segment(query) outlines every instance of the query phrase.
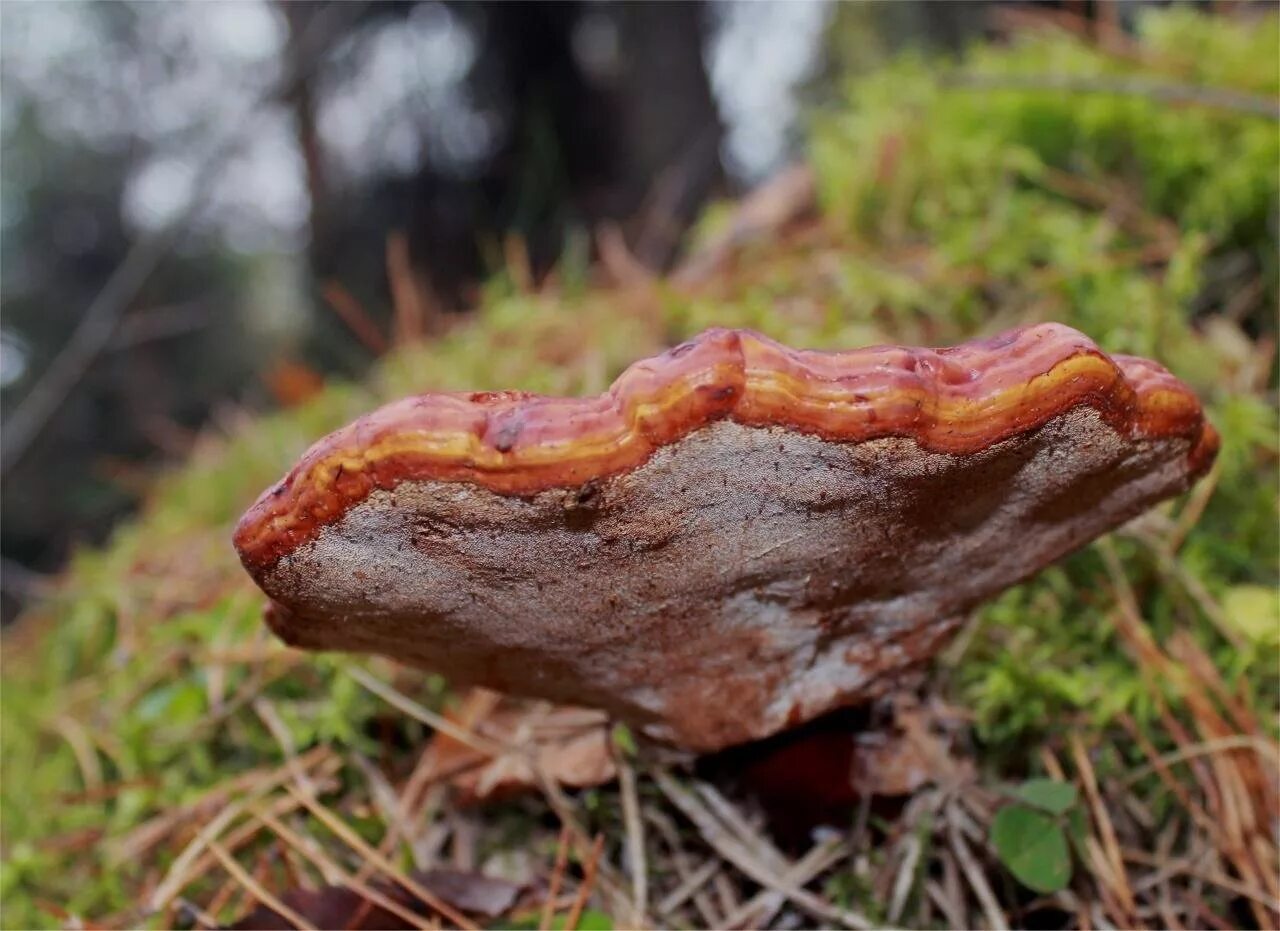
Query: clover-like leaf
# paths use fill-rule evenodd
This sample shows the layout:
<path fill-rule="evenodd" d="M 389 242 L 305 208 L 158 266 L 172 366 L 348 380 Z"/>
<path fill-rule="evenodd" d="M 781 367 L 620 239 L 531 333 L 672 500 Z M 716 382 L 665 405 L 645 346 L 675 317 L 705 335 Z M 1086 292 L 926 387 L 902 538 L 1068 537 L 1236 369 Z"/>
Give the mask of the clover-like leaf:
<path fill-rule="evenodd" d="M 1032 807 L 1053 815 L 1060 815 L 1065 813 L 1075 805 L 1078 797 L 1077 787 L 1073 784 L 1051 779 L 1032 779 L 1024 782 L 1013 791 L 1014 797 Z"/>
<path fill-rule="evenodd" d="M 990 839 L 1001 861 L 1023 885 L 1037 892 L 1051 893 L 1064 889 L 1070 880 L 1072 868 L 1068 843 L 1062 828 L 1054 818 L 1045 813 L 1021 804 L 1012 804 L 1000 810 L 991 824 Z"/>

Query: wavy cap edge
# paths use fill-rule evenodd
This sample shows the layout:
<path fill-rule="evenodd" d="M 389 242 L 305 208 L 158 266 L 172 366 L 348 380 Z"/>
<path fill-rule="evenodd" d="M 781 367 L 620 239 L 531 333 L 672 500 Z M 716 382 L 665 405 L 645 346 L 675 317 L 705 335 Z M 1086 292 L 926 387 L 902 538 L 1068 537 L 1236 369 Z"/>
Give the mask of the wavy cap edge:
<path fill-rule="evenodd" d="M 1131 437 L 1186 438 L 1191 445 L 1187 460 L 1189 482 L 1209 470 L 1220 441 L 1192 390 L 1156 362 L 1137 357 L 1105 354 L 1087 336 L 1061 324 L 1044 322 L 938 350 L 888 345 L 841 351 L 796 350 L 749 330 L 711 329 L 661 354 L 630 365 L 601 396 L 578 398 L 551 397 L 516 391 L 441 392 L 418 395 L 387 404 L 314 443 L 280 482 L 267 489 L 240 519 L 232 541 L 249 571 L 267 569 L 376 491 L 414 480 L 468 482 L 499 494 L 525 496 L 557 488 L 573 488 L 635 469 L 657 451 L 716 421 L 729 418 L 748 426 L 777 427 L 845 443 L 893 437 L 910 438 L 929 451 L 968 455 L 1040 426 L 1074 407 L 1092 406 L 1116 429 Z"/>

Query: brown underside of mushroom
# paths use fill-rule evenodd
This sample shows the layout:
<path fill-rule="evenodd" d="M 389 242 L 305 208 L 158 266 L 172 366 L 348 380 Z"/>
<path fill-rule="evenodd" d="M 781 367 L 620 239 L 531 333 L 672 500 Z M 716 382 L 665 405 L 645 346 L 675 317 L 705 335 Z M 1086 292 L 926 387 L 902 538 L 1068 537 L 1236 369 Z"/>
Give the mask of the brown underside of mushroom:
<path fill-rule="evenodd" d="M 375 652 L 448 675 L 450 681 L 606 709 L 656 739 L 703 752 L 759 738 L 832 709 L 882 694 L 902 672 L 932 656 L 968 609 L 1163 499 L 1184 490 L 1212 459 L 1199 428 L 1159 436 L 1127 430 L 1083 402 L 985 448 L 962 454 L 931 451 L 907 436 L 840 442 L 788 428 L 715 420 L 660 448 L 634 468 L 571 487 L 515 496 L 457 480 L 413 479 L 371 492 L 272 562 L 246 564 L 274 602 L 268 622 L 285 641 L 305 648 Z"/>

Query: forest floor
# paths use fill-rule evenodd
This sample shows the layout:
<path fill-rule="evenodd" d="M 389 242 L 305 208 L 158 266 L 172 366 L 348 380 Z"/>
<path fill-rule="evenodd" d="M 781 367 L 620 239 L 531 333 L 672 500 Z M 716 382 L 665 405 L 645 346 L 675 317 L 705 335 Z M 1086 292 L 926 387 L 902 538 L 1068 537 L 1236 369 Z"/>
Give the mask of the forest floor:
<path fill-rule="evenodd" d="M 393 349 L 365 385 L 331 384 L 277 414 L 228 416 L 106 547 L 81 553 L 40 605 L 3 640 L 1 893 L 3 926 L 184 927 L 557 927 L 1279 927 L 1280 501 L 1276 387 L 1277 21 L 1243 22 L 1176 9 L 1147 14 L 1138 39 L 1038 27 L 945 64 L 906 59 L 854 80 L 846 98 L 814 115 L 809 162 L 749 201 L 708 211 L 676 273 L 653 279 L 606 234 L 598 267 L 564 266 L 535 285 L 515 241 L 473 315 Z M 1080 328 L 1106 349 L 1156 357 L 1197 390 L 1225 442 L 1215 469 L 1193 489 L 978 609 L 918 688 L 768 744 L 695 761 L 665 755 L 592 713 L 449 690 L 444 680 L 363 656 L 300 654 L 273 640 L 261 623 L 262 600 L 228 543 L 233 521 L 312 441 L 385 400 L 428 389 L 517 388 L 566 396 L 601 392 L 625 365 L 713 325 L 752 327 L 795 346 L 938 345 L 1050 318 Z"/>

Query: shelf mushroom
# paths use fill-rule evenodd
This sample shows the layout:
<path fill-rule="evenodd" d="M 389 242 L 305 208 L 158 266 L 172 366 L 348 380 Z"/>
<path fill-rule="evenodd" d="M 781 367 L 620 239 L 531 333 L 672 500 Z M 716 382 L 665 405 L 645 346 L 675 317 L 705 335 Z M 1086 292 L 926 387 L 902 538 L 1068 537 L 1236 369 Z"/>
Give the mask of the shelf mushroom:
<path fill-rule="evenodd" d="M 455 682 L 607 710 L 657 740 L 703 752 L 755 739 L 887 691 L 903 672 L 934 655 L 970 608 L 1191 484 L 1212 463 L 1219 441 L 1191 390 L 1153 361 L 1105 354 L 1085 336 L 1060 324 L 1039 324 L 947 349 L 878 347 L 827 353 L 791 349 L 750 331 L 717 329 L 628 368 L 601 397 L 570 399 L 509 392 L 426 394 L 392 403 L 319 441 L 241 519 L 234 538 L 242 563 L 272 601 L 267 622 L 285 642 L 308 649 L 374 652 L 442 673 Z"/>

